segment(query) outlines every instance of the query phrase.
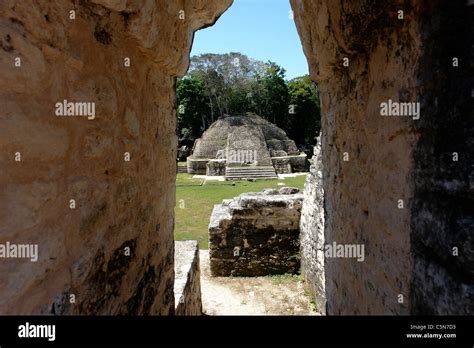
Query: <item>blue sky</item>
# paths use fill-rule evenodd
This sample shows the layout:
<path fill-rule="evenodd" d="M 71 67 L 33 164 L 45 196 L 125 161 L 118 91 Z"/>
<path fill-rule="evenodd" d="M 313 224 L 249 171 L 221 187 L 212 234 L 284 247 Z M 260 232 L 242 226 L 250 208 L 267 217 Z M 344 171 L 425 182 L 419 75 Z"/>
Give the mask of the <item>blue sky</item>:
<path fill-rule="evenodd" d="M 271 60 L 282 66 L 286 69 L 286 79 L 308 74 L 308 67 L 297 32 L 294 21 L 289 18 L 290 5 L 288 0 L 234 0 L 233 4 L 218 20 L 214 26 L 196 32 L 194 39 L 191 55 L 195 55 L 203 53 L 218 53 L 239 52 L 258 60 L 266 61 Z"/>

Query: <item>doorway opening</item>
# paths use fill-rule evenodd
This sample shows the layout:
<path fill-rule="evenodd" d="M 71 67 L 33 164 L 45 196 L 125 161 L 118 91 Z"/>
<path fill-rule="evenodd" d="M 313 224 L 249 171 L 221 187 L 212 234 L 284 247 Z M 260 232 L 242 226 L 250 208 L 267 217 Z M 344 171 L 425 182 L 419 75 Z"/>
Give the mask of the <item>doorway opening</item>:
<path fill-rule="evenodd" d="M 233 4 L 212 27 L 196 32 L 187 74 L 177 81 L 177 136 L 178 140 L 175 221 L 175 237 L 176 241 L 197 240 L 199 252 L 203 309 L 204 314 L 255 314 L 308 315 L 322 313 L 323 304 L 315 304 L 314 287 L 300 272 L 302 243 L 314 243 L 300 236 L 301 215 L 303 207 L 303 193 L 320 130 L 320 106 L 317 87 L 311 80 L 289 2 L 285 0 L 266 2 L 236 0 Z M 303 228 L 311 229 L 310 222 L 306 222 Z"/>

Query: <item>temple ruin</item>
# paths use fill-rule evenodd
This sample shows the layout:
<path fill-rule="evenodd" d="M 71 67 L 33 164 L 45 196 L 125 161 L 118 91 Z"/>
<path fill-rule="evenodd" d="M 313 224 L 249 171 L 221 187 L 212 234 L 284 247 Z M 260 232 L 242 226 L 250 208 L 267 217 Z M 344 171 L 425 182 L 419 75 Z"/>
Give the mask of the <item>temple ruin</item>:
<path fill-rule="evenodd" d="M 225 176 L 227 180 L 250 178 L 255 179 L 263 179 L 276 178 L 278 174 L 284 174 L 307 171 L 309 166 L 306 154 L 299 151 L 293 140 L 289 139 L 283 130 L 259 116 L 248 112 L 244 115 L 232 116 L 227 115 L 217 120 L 203 133 L 202 137 L 195 141 L 192 155 L 187 158 L 187 172 L 191 174 L 204 174 L 210 176 Z"/>

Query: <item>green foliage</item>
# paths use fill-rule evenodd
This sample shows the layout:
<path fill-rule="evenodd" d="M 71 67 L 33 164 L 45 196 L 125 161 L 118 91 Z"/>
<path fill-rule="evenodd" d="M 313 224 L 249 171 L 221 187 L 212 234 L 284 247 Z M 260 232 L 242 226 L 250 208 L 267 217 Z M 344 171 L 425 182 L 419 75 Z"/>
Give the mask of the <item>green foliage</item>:
<path fill-rule="evenodd" d="M 192 57 L 190 67 L 188 72 L 188 76 L 199 77 L 204 82 L 205 90 L 211 109 L 210 122 L 214 121 L 225 114 L 230 114 L 243 113 L 247 111 L 252 111 L 247 109 L 247 94 L 249 90 L 249 84 L 254 78 L 255 74 L 262 74 L 266 71 L 267 67 L 266 63 L 251 59 L 240 53 L 232 52 L 227 54 L 203 54 Z"/>
<path fill-rule="evenodd" d="M 285 81 L 285 69 L 272 62 L 269 62 L 269 66 L 265 72 L 261 80 L 259 80 L 262 86 L 262 116 L 282 129 L 287 130 L 288 106 L 290 98 L 288 88 Z"/>
<path fill-rule="evenodd" d="M 177 122 L 178 138 L 181 143 L 191 143 L 202 134 L 203 130 L 208 126 L 206 123 L 206 118 L 209 113 L 210 108 L 204 90 L 204 83 L 200 78 L 191 76 L 182 79 L 177 82 L 177 97 L 178 101 L 177 116 Z"/>
<path fill-rule="evenodd" d="M 301 274 L 292 274 L 287 273 L 283 274 L 266 276 L 271 279 L 273 284 L 275 285 L 279 285 L 287 283 L 291 283 L 295 281 L 299 282 L 303 281 L 303 278 Z"/>
<path fill-rule="evenodd" d="M 249 111 L 258 114 L 286 131 L 290 138 L 298 144 L 314 144 L 320 125 L 319 101 L 315 84 L 306 76 L 296 78 L 288 82 L 285 79 L 285 69 L 270 61 L 266 63 L 252 59 L 240 53 L 231 52 L 227 54 L 204 54 L 192 57 L 190 67 L 186 77 L 178 81 L 177 86 L 178 112 L 178 135 L 180 144 L 184 143 L 190 145 L 213 122 L 226 114 L 244 114 Z M 184 109 L 184 113 L 180 113 L 180 105 Z"/>
<path fill-rule="evenodd" d="M 290 112 L 288 116 L 288 124 L 286 129 L 288 134 L 291 139 L 297 139 L 306 144 L 314 144 L 317 136 L 320 130 L 320 105 L 316 86 L 308 75 L 296 78 L 288 82 L 288 86 L 290 97 Z"/>

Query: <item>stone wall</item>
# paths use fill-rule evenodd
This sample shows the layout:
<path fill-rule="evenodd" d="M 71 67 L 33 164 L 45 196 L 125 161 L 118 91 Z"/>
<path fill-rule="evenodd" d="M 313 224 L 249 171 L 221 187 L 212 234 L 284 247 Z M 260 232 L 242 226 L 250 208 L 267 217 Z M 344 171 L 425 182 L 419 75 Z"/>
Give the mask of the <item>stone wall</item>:
<path fill-rule="evenodd" d="M 199 159 L 188 157 L 187 160 L 187 173 L 190 174 L 204 175 L 206 174 L 208 159 Z"/>
<path fill-rule="evenodd" d="M 473 92 L 474 60 L 474 3 L 470 1 L 435 1 L 427 3 L 419 17 L 419 29 L 423 38 L 423 51 L 416 74 L 421 88 L 420 99 L 425 116 L 415 123 L 414 131 L 420 135 L 413 150 L 414 170 L 412 179 L 415 187 L 411 204 L 411 247 L 413 255 L 413 266 L 411 298 L 411 313 L 440 315 L 445 314 L 474 314 L 474 166 L 473 148 L 474 144 L 474 96 Z M 453 56 L 459 60 L 459 67 L 453 67 Z"/>
<path fill-rule="evenodd" d="M 294 141 L 288 138 L 285 132 L 275 125 L 255 114 L 251 113 L 237 115 L 228 115 L 220 118 L 211 125 L 194 144 L 193 149 L 193 157 L 198 158 L 207 158 L 211 159 L 220 158 L 224 158 L 233 154 L 228 151 L 249 149 L 258 151 L 258 158 L 262 165 L 270 165 L 268 152 L 272 153 L 276 151 L 281 152 L 285 155 L 289 154 L 294 155 L 299 153 Z M 226 148 L 229 144 L 231 148 Z M 229 162 L 233 160 L 228 158 Z"/>
<path fill-rule="evenodd" d="M 292 156 L 288 156 L 291 164 L 292 172 L 296 173 L 299 172 L 308 172 L 309 168 L 309 162 L 306 154 L 302 153 L 303 154 Z"/>
<path fill-rule="evenodd" d="M 224 200 L 222 204 L 216 205 L 213 210 L 209 227 L 209 248 L 211 275 L 216 276 L 257 276 L 298 272 L 300 267 L 299 256 L 299 224 L 303 195 L 296 189 L 286 187 L 279 190 L 267 189 L 259 193 L 245 193 L 233 199 Z"/>
<path fill-rule="evenodd" d="M 175 308 L 175 315 L 202 315 L 202 309 L 201 293 L 200 278 L 199 247 L 197 241 L 190 240 L 186 241 L 175 241 L 175 254 L 174 261 L 175 279 L 174 286 Z"/>
<path fill-rule="evenodd" d="M 176 169 L 176 173 L 178 174 L 183 173 L 181 174 L 186 174 L 187 172 L 187 165 L 180 165 L 178 164 Z"/>
<path fill-rule="evenodd" d="M 227 162 L 224 158 L 224 160 L 209 160 L 206 165 L 206 175 L 209 176 L 224 176 L 226 172 L 226 166 Z"/>
<path fill-rule="evenodd" d="M 240 165 L 244 163 L 255 163 L 260 166 L 268 166 L 272 165 L 269 150 L 265 141 L 264 133 L 261 128 L 256 127 L 252 125 L 243 125 L 241 126 L 233 127 L 232 132 L 228 134 L 226 150 L 227 157 L 226 157 L 228 165 Z"/>
<path fill-rule="evenodd" d="M 472 59 L 473 6 L 464 1 L 379 1 L 336 2 L 328 0 L 291 0 L 296 22 L 313 79 L 319 86 L 322 111 L 322 172 L 325 216 L 324 233 L 326 243 L 365 244 L 365 262 L 341 258 L 325 258 L 327 314 L 451 314 L 472 313 L 473 284 L 472 235 L 472 200 L 468 193 L 472 188 L 472 154 L 467 150 L 472 143 L 472 103 L 471 93 Z M 380 104 L 389 100 L 421 103 L 421 116 L 418 120 L 408 117 L 381 117 Z M 459 67 L 453 67 L 453 57 L 459 57 Z M 459 162 L 453 162 L 453 152 L 459 152 Z M 454 245 L 459 248 L 459 256 L 452 256 Z"/>
<path fill-rule="evenodd" d="M 274 167 L 277 174 L 287 174 L 292 173 L 292 170 L 289 158 L 285 157 L 275 157 L 271 158 L 273 166 Z"/>
<path fill-rule="evenodd" d="M 305 280 L 305 285 L 309 290 L 314 298 L 318 312 L 324 314 L 326 310 L 325 278 L 324 267 L 324 192 L 322 178 L 322 168 L 321 147 L 320 138 L 318 138 L 317 143 L 314 149 L 313 163 L 310 168 L 310 172 L 306 179 L 304 190 L 304 199 L 301 212 L 300 227 L 301 272 Z"/>
<path fill-rule="evenodd" d="M 285 174 L 301 172 L 308 172 L 309 168 L 309 162 L 306 154 L 299 154 L 301 155 L 289 156 L 285 156 L 273 157 L 271 158 L 273 166 L 278 174 Z"/>
<path fill-rule="evenodd" d="M 38 244 L 38 262 L 21 259 L 0 259 L 0 314 L 169 314 L 174 312 L 173 283 L 173 211 L 175 204 L 176 138 L 174 78 L 186 72 L 194 30 L 212 23 L 230 4 L 231 0 L 157 1 L 50 1 L 28 2 L 5 0 L 0 2 L 0 73 L 2 77 L 0 92 L 1 116 L 0 143 L 0 242 Z M 65 99 L 72 102 L 95 102 L 95 117 L 57 117 L 55 105 Z"/>

